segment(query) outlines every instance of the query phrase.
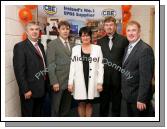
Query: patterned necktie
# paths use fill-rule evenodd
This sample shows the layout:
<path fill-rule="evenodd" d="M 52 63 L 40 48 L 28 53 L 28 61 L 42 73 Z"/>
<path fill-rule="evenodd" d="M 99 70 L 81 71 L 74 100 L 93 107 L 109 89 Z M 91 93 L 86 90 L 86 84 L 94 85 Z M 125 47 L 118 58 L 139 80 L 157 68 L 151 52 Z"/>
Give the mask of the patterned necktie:
<path fill-rule="evenodd" d="M 130 54 L 132 47 L 132 45 L 129 45 L 128 48 L 126 55 L 124 59 L 124 60 L 123 64 L 125 62 Z"/>
<path fill-rule="evenodd" d="M 66 50 L 69 52 L 70 52 L 70 50 L 68 46 L 68 42 L 64 41 L 66 42 L 64 42 Z"/>
<path fill-rule="evenodd" d="M 43 53 L 40 52 L 38 43 L 34 43 L 36 44 L 34 45 L 36 49 L 38 54 L 42 59 L 42 60 L 44 67 L 46 66 L 44 60 L 43 56 L 41 54 Z"/>
<path fill-rule="evenodd" d="M 35 43 L 34 47 L 35 47 L 39 56 L 41 57 L 44 68 L 45 69 L 46 66 L 44 60 L 43 56 L 40 54 L 42 54 L 39 49 L 40 49 L 38 43 Z M 43 75 L 42 73 L 42 75 L 44 78 L 45 81 L 46 79 L 46 74 L 45 70 Z"/>
<path fill-rule="evenodd" d="M 34 47 L 36 48 L 38 54 L 42 59 L 42 56 L 40 52 L 38 43 L 35 43 Z"/>
<path fill-rule="evenodd" d="M 112 38 L 114 37 L 110 36 L 109 37 L 110 41 L 109 39 L 109 47 L 111 51 L 113 45 Z"/>

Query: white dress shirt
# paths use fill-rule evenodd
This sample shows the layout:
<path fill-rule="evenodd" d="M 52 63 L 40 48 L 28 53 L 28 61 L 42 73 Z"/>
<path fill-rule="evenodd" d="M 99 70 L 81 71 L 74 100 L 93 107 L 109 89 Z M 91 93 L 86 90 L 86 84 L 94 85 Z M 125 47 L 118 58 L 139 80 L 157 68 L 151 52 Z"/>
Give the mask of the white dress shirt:
<path fill-rule="evenodd" d="M 140 37 L 137 41 L 129 43 L 127 53 L 126 51 L 126 55 L 123 62 L 125 62 L 132 51 L 135 46 L 140 40 Z"/>

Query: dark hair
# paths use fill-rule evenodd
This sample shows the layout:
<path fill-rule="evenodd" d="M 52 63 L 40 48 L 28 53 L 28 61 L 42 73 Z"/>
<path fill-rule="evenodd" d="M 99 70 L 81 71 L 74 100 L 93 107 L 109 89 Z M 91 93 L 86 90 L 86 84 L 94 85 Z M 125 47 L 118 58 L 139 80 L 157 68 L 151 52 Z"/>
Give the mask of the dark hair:
<path fill-rule="evenodd" d="M 58 24 L 58 26 L 59 30 L 61 26 L 66 26 L 70 28 L 70 24 L 66 21 L 60 21 Z"/>
<path fill-rule="evenodd" d="M 87 27 L 82 27 L 81 29 L 80 27 L 79 34 L 80 38 L 82 34 L 82 33 L 87 34 L 88 34 L 91 38 L 92 34 L 91 28 Z"/>

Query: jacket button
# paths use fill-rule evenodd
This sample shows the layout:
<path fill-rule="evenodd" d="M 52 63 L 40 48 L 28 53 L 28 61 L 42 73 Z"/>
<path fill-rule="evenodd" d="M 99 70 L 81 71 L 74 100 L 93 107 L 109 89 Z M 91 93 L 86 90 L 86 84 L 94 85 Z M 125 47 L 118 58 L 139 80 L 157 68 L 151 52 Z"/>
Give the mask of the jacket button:
<path fill-rule="evenodd" d="M 88 77 L 91 78 L 91 76 Z"/>

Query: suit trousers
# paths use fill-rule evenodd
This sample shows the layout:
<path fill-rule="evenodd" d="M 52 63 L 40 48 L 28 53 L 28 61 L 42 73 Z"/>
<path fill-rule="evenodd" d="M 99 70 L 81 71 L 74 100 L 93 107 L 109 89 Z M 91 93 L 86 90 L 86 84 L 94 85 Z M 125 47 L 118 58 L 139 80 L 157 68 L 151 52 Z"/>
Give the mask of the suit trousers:
<path fill-rule="evenodd" d="M 37 98 L 33 98 L 27 99 L 25 101 L 25 97 L 22 95 L 20 96 L 21 104 L 21 112 L 23 117 L 41 117 L 42 115 L 42 109 L 44 97 Z"/>
<path fill-rule="evenodd" d="M 151 102 L 146 103 L 146 110 L 141 111 L 137 109 L 137 102 L 135 103 L 130 103 L 126 102 L 123 98 L 123 100 L 126 104 L 127 108 L 126 106 L 127 110 L 127 116 L 130 117 L 154 117 L 155 115 L 155 111 L 154 113 L 153 107 L 151 103 Z"/>
<path fill-rule="evenodd" d="M 54 117 L 67 117 L 69 114 L 71 106 L 72 96 L 68 91 L 66 88 L 65 90 L 61 90 L 57 92 L 53 92 L 52 90 L 51 97 L 51 116 Z"/>
<path fill-rule="evenodd" d="M 112 102 L 111 112 L 113 117 L 118 117 L 120 116 L 121 102 L 121 94 L 120 73 L 108 70 L 110 71 L 106 72 L 108 73 L 104 75 L 104 79 L 103 90 L 100 94 L 100 116 L 105 117 L 109 115 L 109 112 L 110 102 Z"/>

